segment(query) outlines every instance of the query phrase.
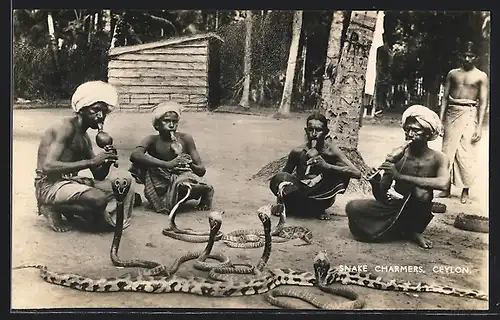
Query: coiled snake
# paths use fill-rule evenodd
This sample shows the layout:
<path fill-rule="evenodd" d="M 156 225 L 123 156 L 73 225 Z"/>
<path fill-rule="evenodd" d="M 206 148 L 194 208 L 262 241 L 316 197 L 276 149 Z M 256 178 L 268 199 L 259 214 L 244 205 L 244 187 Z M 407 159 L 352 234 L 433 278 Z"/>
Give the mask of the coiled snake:
<path fill-rule="evenodd" d="M 487 295 L 476 290 L 458 289 L 452 287 L 429 285 L 424 283 L 412 284 L 408 282 L 399 282 L 395 280 L 385 281 L 381 278 L 368 274 L 353 272 L 340 272 L 335 268 L 331 268 L 326 252 L 319 252 L 314 261 L 314 276 L 311 272 L 288 269 L 275 269 L 265 270 L 257 276 L 247 281 L 216 281 L 199 277 L 183 277 L 173 274 L 182 262 L 177 262 L 197 254 L 185 255 L 177 260 L 170 269 L 167 276 L 138 274 L 134 275 L 129 274 L 122 277 L 96 279 L 76 274 L 60 273 L 48 270 L 47 266 L 41 265 L 22 265 L 12 269 L 33 268 L 40 268 L 40 275 L 46 282 L 68 287 L 76 290 L 92 292 L 116 292 L 120 291 L 158 293 L 181 292 L 203 296 L 216 297 L 241 296 L 265 293 L 271 291 L 266 297 L 267 301 L 281 307 L 293 308 L 295 306 L 278 301 L 276 297 L 285 295 L 304 299 L 321 308 L 361 308 L 364 303 L 357 294 L 347 289 L 339 288 L 335 289 L 327 287 L 336 282 L 344 284 L 353 284 L 383 290 L 430 292 L 487 300 Z M 352 300 L 345 305 L 334 305 L 319 303 L 314 296 L 294 290 L 284 290 L 270 291 L 282 285 L 307 286 L 317 286 L 322 290 L 345 297 Z M 258 211 L 265 228 L 264 232 L 268 243 L 269 250 L 265 251 L 260 263 L 265 263 L 269 257 L 271 245 L 270 236 L 270 210 L 262 207 Z M 122 202 L 130 185 L 129 180 L 124 179 L 113 184 L 113 189 L 117 194 L 118 203 Z M 114 240 L 122 233 L 118 231 L 115 235 L 112 246 L 112 257 L 123 266 L 137 266 L 142 260 L 120 261 L 117 257 L 118 243 Z M 220 227 L 220 215 L 213 213 L 208 217 L 216 222 L 211 224 L 211 238 L 215 235 Z M 124 215 L 122 206 L 117 211 L 117 230 L 121 229 L 120 214 Z M 148 267 L 157 265 L 157 263 L 143 263 Z M 260 268 L 259 264 L 256 269 Z"/>
<path fill-rule="evenodd" d="M 193 187 L 189 182 L 184 184 L 187 190 L 186 195 L 177 202 L 169 213 L 169 227 L 162 230 L 162 234 L 175 239 L 195 243 L 209 242 L 209 233 L 205 232 L 197 232 L 188 228 L 184 229 L 179 229 L 175 222 L 176 212 L 180 205 L 189 198 Z M 271 234 L 273 242 L 278 243 L 287 242 L 292 239 L 300 238 L 307 244 L 312 244 L 312 234 L 310 230 L 304 227 L 298 226 L 285 226 L 286 222 L 286 215 L 284 205 L 281 204 L 272 206 L 272 211 L 279 213 L 280 220 Z M 258 248 L 264 246 L 265 241 L 263 232 L 260 230 L 244 229 L 246 230 L 236 230 L 226 234 L 219 232 L 216 233 L 215 241 L 222 240 L 227 246 L 235 248 Z"/>
<path fill-rule="evenodd" d="M 301 226 L 285 226 L 286 222 L 286 215 L 285 206 L 281 203 L 276 205 L 271 205 L 270 209 L 273 215 L 278 214 L 280 219 L 274 230 L 271 232 L 272 242 L 275 243 L 280 243 L 287 242 L 292 239 L 301 238 L 307 246 L 312 243 L 312 234 L 310 230 Z M 242 230 L 236 230 L 222 236 L 222 240 L 227 246 L 235 248 L 256 248 L 264 246 L 265 240 L 262 238 L 266 235 L 260 230 L 244 229 Z"/>
<path fill-rule="evenodd" d="M 209 241 L 209 233 L 205 232 L 197 232 L 190 229 L 179 229 L 176 224 L 175 221 L 176 212 L 180 205 L 190 197 L 193 188 L 190 183 L 186 183 L 182 185 L 185 186 L 187 190 L 186 195 L 177 202 L 171 210 L 169 214 L 169 227 L 162 230 L 162 234 L 169 237 L 179 240 L 195 243 L 201 243 Z M 215 237 L 215 241 L 222 239 L 222 233 L 218 231 Z"/>
<path fill-rule="evenodd" d="M 271 217 L 272 205 L 267 205 L 261 207 L 257 210 L 259 219 L 262 223 L 264 230 L 265 241 L 263 253 L 257 265 L 255 266 L 221 266 L 214 268 L 210 269 L 209 278 L 216 280 L 223 281 L 227 281 L 220 275 L 225 274 L 251 274 L 256 276 L 260 276 L 263 270 L 269 259 L 271 252 L 272 247 L 271 226 Z"/>

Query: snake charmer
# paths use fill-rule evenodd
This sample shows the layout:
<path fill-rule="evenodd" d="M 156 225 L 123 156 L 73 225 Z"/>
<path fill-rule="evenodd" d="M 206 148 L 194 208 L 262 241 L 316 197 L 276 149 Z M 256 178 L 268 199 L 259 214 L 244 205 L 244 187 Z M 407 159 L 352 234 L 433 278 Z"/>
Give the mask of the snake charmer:
<path fill-rule="evenodd" d="M 100 81 L 90 81 L 79 86 L 72 96 L 71 105 L 75 114 L 50 127 L 45 131 L 38 148 L 35 184 L 36 197 L 38 204 L 39 213 L 45 216 L 51 228 L 57 232 L 66 232 L 72 228 L 72 222 L 75 215 L 80 217 L 92 226 L 96 227 L 107 224 L 113 224 L 109 217 L 116 208 L 116 203 L 109 178 L 110 166 L 118 160 L 115 148 L 110 145 L 96 155 L 94 152 L 91 140 L 87 133 L 88 129 L 100 130 L 107 116 L 118 103 L 118 95 L 113 85 Z M 135 201 L 133 189 L 124 201 L 126 215 L 130 216 Z M 92 172 L 93 178 L 78 175 L 79 171 L 88 169 Z"/>

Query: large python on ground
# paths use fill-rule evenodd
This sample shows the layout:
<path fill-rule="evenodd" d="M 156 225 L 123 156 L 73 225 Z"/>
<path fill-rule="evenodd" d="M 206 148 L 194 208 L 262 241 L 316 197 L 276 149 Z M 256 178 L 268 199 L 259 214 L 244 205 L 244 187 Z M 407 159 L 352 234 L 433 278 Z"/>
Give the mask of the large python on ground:
<path fill-rule="evenodd" d="M 105 278 L 95 279 L 74 274 L 67 274 L 50 271 L 44 265 L 23 265 L 13 269 L 29 268 L 31 267 L 40 269 L 40 275 L 47 282 L 83 291 L 96 292 L 109 292 L 126 291 L 156 293 L 181 292 L 214 297 L 237 296 L 259 294 L 267 292 L 281 285 L 313 286 L 324 281 L 318 277 L 327 273 L 316 272 L 314 276 L 309 272 L 297 271 L 289 269 L 276 269 L 270 270 L 247 282 L 236 282 L 230 281 L 218 282 L 198 277 L 183 278 L 175 275 L 163 276 L 148 276 L 141 274 L 135 276 L 129 275 L 117 278 Z M 288 306 L 294 308 L 293 304 L 284 304 L 277 301 L 275 295 L 281 296 L 286 295 L 300 298 L 320 307 L 328 307 L 328 304 L 323 306 L 318 305 L 317 300 L 313 295 L 291 290 L 286 291 L 279 291 L 268 297 L 269 302 L 284 307 Z M 266 210 L 258 210 L 262 217 L 263 222 L 267 223 L 267 241 L 270 245 L 270 216 Z M 353 292 L 347 289 L 330 291 L 332 293 L 342 295 L 351 299 L 358 300 L 358 296 Z M 345 308 L 355 308 L 363 305 L 362 301 L 346 303 Z M 220 215 L 211 214 L 211 226 L 217 226 Z M 211 238 L 216 233 L 217 227 L 211 227 Z"/>
<path fill-rule="evenodd" d="M 320 277 L 325 279 L 324 285 L 330 285 L 334 283 L 341 283 L 345 285 L 351 284 L 382 290 L 386 290 L 410 292 L 430 292 L 456 296 L 473 298 L 483 300 L 488 300 L 487 294 L 474 289 L 455 288 L 450 286 L 435 285 L 422 282 L 412 283 L 408 281 L 394 280 L 396 279 L 385 280 L 381 277 L 369 273 L 359 272 L 353 272 L 341 271 L 336 268 L 327 269 L 323 267 L 316 269 L 320 272 L 326 272 L 326 274 Z M 326 251 L 325 251 L 320 254 L 325 256 L 320 259 L 324 265 L 329 264 L 329 263 Z"/>
<path fill-rule="evenodd" d="M 354 275 L 349 273 L 344 275 L 340 274 L 335 268 L 331 269 L 330 264 L 325 252 L 321 252 L 315 257 L 314 267 L 315 273 L 285 269 L 272 269 L 265 272 L 259 277 L 243 282 L 235 282 L 231 281 L 221 282 L 198 277 L 182 277 L 175 275 L 167 276 L 143 276 L 116 278 L 102 278 L 96 279 L 75 274 L 60 273 L 49 271 L 45 265 L 23 265 L 12 269 L 33 268 L 40 268 L 40 275 L 47 282 L 71 288 L 76 290 L 92 292 L 117 292 L 122 291 L 133 292 L 160 293 L 181 292 L 203 296 L 216 297 L 241 296 L 265 293 L 281 285 L 310 286 L 318 285 L 322 289 L 336 282 L 341 282 L 345 284 L 354 284 L 384 290 L 409 291 L 432 292 L 487 300 L 487 296 L 474 290 L 459 290 L 451 288 L 441 290 L 448 287 L 424 285 L 416 286 L 400 285 L 393 281 L 385 282 L 378 277 L 371 280 L 373 284 L 353 279 Z M 359 306 L 360 302 L 352 303 L 351 307 Z M 271 300 L 267 296 L 268 301 L 276 302 L 270 294 Z M 334 293 L 344 295 L 340 291 Z M 296 292 L 289 294 L 293 296 Z"/>
<path fill-rule="evenodd" d="M 280 285 L 286 285 L 313 286 L 316 281 L 314 275 L 309 272 L 296 271 L 289 269 L 278 269 L 270 270 L 248 281 L 243 282 L 227 281 L 222 282 L 198 277 L 181 277 L 176 275 L 162 276 L 157 275 L 151 276 L 141 274 L 135 275 L 129 274 L 123 277 L 113 278 L 102 278 L 96 279 L 80 275 L 54 272 L 48 270 L 46 266 L 40 265 L 23 265 L 13 269 L 30 268 L 36 268 L 40 269 L 40 275 L 47 282 L 76 289 L 76 290 L 94 292 L 113 292 L 124 291 L 157 293 L 182 292 L 199 295 L 217 297 L 250 295 L 264 293 Z"/>

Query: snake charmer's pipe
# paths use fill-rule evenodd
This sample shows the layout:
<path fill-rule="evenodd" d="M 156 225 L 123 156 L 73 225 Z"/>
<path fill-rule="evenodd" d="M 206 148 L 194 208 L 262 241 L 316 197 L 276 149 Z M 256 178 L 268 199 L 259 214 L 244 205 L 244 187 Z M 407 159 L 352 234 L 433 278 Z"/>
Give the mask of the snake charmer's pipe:
<path fill-rule="evenodd" d="M 175 135 L 175 133 L 174 131 L 170 131 L 171 139 L 172 141 L 171 148 L 177 156 L 179 156 L 181 155 L 183 151 L 183 147 L 181 143 L 180 143 Z M 186 164 L 185 166 L 186 168 L 190 165 Z"/>
<path fill-rule="evenodd" d="M 312 149 L 316 148 L 317 142 L 316 138 L 315 140 L 314 138 L 311 142 L 311 149 Z M 306 168 L 305 175 L 307 176 L 309 174 L 311 167 L 311 165 L 308 165 Z"/>
<path fill-rule="evenodd" d="M 113 139 L 107 132 L 103 131 L 103 123 L 98 123 L 98 132 L 96 136 L 96 142 L 97 146 L 106 150 L 107 148 L 108 147 L 113 145 Z M 115 161 L 113 161 L 113 165 L 118 168 L 118 163 Z M 112 160 L 106 160 L 106 162 L 110 161 Z M 114 151 L 115 153 L 116 155 L 116 151 Z"/>
<path fill-rule="evenodd" d="M 407 141 L 402 145 L 394 149 L 393 150 L 392 152 L 388 154 L 385 160 L 385 162 L 389 162 L 394 163 L 405 151 L 408 147 L 413 141 L 412 139 L 411 139 Z M 379 169 L 371 175 L 364 178 L 368 181 L 372 179 L 381 172 L 385 171 L 381 169 Z"/>

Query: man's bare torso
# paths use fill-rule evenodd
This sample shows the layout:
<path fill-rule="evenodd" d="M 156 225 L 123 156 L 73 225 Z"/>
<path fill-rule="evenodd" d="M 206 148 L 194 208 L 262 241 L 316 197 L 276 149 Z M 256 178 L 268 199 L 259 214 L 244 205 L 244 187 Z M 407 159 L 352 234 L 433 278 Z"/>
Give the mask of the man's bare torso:
<path fill-rule="evenodd" d="M 405 155 L 403 157 L 396 165 L 397 170 L 404 175 L 419 177 L 437 177 L 440 165 L 444 156 L 441 152 L 432 149 L 428 149 L 424 154 L 418 157 L 411 155 L 408 150 L 405 151 Z M 395 187 L 396 191 L 401 194 L 408 194 L 414 186 L 400 181 L 397 181 Z"/>
<path fill-rule="evenodd" d="M 307 166 L 307 160 L 310 158 L 306 155 L 307 145 L 303 145 L 293 149 L 291 152 L 295 154 L 296 164 L 295 162 L 296 169 L 296 173 L 299 178 L 305 178 L 305 174 Z M 335 165 L 339 164 L 339 156 L 334 153 L 328 146 L 328 142 L 325 142 L 325 146 L 319 152 L 320 154 L 327 163 Z M 310 171 L 311 175 L 316 175 L 322 173 L 323 169 L 313 166 Z"/>
<path fill-rule="evenodd" d="M 480 87 L 486 76 L 485 73 L 475 68 L 469 71 L 459 68 L 460 69 L 455 69 L 450 72 L 450 86 L 449 95 L 454 99 L 467 99 L 475 101 L 479 98 L 480 90 L 479 92 Z"/>
<path fill-rule="evenodd" d="M 157 136 L 153 136 L 152 140 L 146 151 L 152 156 L 158 159 L 166 161 L 170 161 L 174 159 L 177 155 L 175 153 L 171 148 L 173 142 L 171 141 L 162 140 L 160 136 L 156 135 Z M 182 146 L 184 151 L 186 151 L 187 145 L 184 134 L 180 132 L 176 132 L 175 135 L 177 137 L 178 141 Z"/>
<path fill-rule="evenodd" d="M 75 162 L 89 158 L 90 150 L 92 146 L 89 136 L 86 132 L 77 132 L 74 122 L 74 118 L 65 118 L 62 123 L 52 127 L 46 130 L 42 138 L 38 148 L 37 161 L 37 168 L 39 169 L 43 168 L 46 156 L 52 144 L 55 141 L 57 134 L 66 136 L 64 148 L 61 155 L 58 160 L 62 162 Z"/>

